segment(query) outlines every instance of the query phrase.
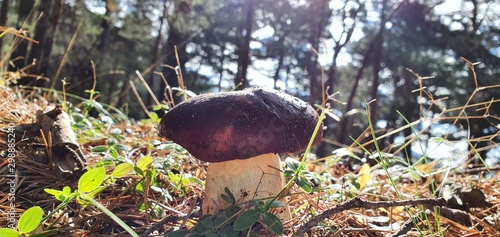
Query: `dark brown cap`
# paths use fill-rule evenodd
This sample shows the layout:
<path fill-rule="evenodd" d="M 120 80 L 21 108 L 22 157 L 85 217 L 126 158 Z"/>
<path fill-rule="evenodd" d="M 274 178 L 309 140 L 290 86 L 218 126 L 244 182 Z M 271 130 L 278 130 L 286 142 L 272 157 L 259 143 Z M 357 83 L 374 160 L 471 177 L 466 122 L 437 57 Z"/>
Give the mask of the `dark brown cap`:
<path fill-rule="evenodd" d="M 309 104 L 297 98 L 276 90 L 261 88 L 251 88 L 246 90 L 231 92 L 209 93 L 194 97 L 179 104 L 165 114 L 160 122 L 159 135 L 165 137 L 182 146 L 198 159 L 209 162 L 220 162 L 237 159 L 244 159 L 267 153 L 297 152 L 305 149 L 311 137 L 318 120 L 318 114 Z M 320 129 L 313 143 L 319 142 L 323 131 Z"/>

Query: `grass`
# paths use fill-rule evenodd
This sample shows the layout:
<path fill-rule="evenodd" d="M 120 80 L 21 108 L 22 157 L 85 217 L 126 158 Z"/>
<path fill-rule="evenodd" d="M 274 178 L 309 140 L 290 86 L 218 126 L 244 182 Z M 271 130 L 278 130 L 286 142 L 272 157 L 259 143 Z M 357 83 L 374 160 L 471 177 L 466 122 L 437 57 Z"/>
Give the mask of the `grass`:
<path fill-rule="evenodd" d="M 137 232 L 141 233 L 164 218 L 177 217 L 159 229 L 164 231 L 186 228 L 194 228 L 201 219 L 199 208 L 203 195 L 203 184 L 205 164 L 191 157 L 185 150 L 170 143 L 162 143 L 157 136 L 157 124 L 146 120 L 135 124 L 107 122 L 81 114 L 87 121 L 85 126 L 73 125 L 78 134 L 89 167 L 106 167 L 109 175 L 122 164 L 133 164 L 141 169 L 132 171 L 110 183 L 105 184 L 106 188 L 94 197 L 96 201 L 107 208 Z M 290 234 L 312 217 L 323 211 L 355 196 L 368 200 L 403 200 L 418 197 L 434 197 L 445 183 L 470 188 L 477 188 L 486 194 L 488 200 L 495 200 L 499 194 L 498 174 L 485 169 L 484 174 L 470 175 L 458 167 L 438 167 L 425 160 L 425 154 L 419 164 L 410 164 L 405 158 L 392 156 L 377 145 L 377 134 L 371 124 L 369 130 L 376 148 L 374 153 L 362 149 L 367 145 L 354 141 L 352 147 L 360 147 L 349 155 L 358 159 L 357 154 L 363 153 L 377 157 L 378 166 L 370 167 L 369 176 L 359 174 L 359 170 L 346 170 L 340 162 L 343 158 L 335 156 L 320 158 L 321 162 L 303 158 L 301 178 L 310 188 L 300 189 L 291 178 L 289 194 L 289 204 L 293 211 L 293 223 L 284 223 L 284 232 Z M 440 216 L 437 209 L 421 207 L 382 208 L 371 210 L 353 209 L 331 216 L 310 230 L 312 235 L 386 236 L 396 230 L 408 220 L 413 220 L 415 228 L 410 233 L 419 236 L 454 236 L 460 234 L 499 234 L 494 224 L 496 219 L 489 220 L 498 209 L 498 202 L 492 208 L 472 209 L 469 214 L 477 224 L 472 228 L 466 228 L 460 223 Z M 75 186 L 75 179 L 62 179 L 52 172 L 54 168 L 44 163 L 40 156 L 29 147 L 29 143 L 20 139 L 17 142 L 16 170 L 22 179 L 16 193 L 17 219 L 21 213 L 34 205 L 41 206 L 46 214 L 61 202 L 42 191 L 46 188 L 61 189 L 65 186 Z M 53 214 L 42 226 L 57 229 L 62 236 L 124 233 L 118 224 L 103 216 L 103 211 L 93 205 L 84 207 L 74 202 L 68 204 L 66 209 Z M 22 124 L 26 121 L 35 121 L 34 114 L 46 104 L 39 99 L 37 103 L 29 102 L 20 89 L 1 87 L 0 92 L 7 99 L 0 106 L 3 132 L 8 123 Z M 6 199 L 9 192 L 7 185 L 2 185 L 2 211 L 7 211 Z M 5 175 L 7 164 L 4 159 L 0 171 Z M 4 227 L 9 221 L 3 216 L 0 222 Z M 150 157 L 150 162 L 141 164 L 144 157 Z M 359 186 L 362 175 L 365 179 L 363 187 Z M 72 112 L 73 118 L 80 118 L 77 112 Z M 2 140 L 1 147 L 6 148 L 7 144 Z M 414 129 L 414 139 L 419 139 Z M 408 120 L 406 126 L 413 127 Z M 38 139 L 36 136 L 24 139 Z M 299 174 L 300 169 L 293 174 Z M 133 225 L 140 222 L 145 224 Z"/>

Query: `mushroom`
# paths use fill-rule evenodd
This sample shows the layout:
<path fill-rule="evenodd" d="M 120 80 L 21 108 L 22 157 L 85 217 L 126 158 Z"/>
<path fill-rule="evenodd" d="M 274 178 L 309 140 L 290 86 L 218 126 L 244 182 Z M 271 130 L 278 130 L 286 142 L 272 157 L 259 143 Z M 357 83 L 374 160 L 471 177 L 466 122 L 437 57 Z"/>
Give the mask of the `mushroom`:
<path fill-rule="evenodd" d="M 289 153 L 305 150 L 312 135 L 318 120 L 318 114 L 309 104 L 297 98 L 276 90 L 263 88 L 251 88 L 245 90 L 230 92 L 209 93 L 193 97 L 179 104 L 165 114 L 160 122 L 159 135 L 167 138 L 187 149 L 192 155 L 200 160 L 209 162 L 207 172 L 205 192 L 202 208 L 203 214 L 213 214 L 231 205 L 220 198 L 226 186 L 239 202 L 272 197 L 278 194 L 284 186 L 284 179 L 280 166 L 280 159 L 277 153 Z M 290 214 L 287 208 L 279 215 L 282 220 L 290 220 Z M 314 144 L 320 141 L 322 132 L 320 130 L 314 140 Z"/>

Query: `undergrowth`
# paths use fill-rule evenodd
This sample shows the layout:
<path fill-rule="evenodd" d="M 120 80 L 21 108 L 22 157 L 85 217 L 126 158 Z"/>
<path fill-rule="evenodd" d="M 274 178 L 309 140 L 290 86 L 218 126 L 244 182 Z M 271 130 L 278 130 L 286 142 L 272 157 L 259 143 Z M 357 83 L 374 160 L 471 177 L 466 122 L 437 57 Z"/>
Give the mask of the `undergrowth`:
<path fill-rule="evenodd" d="M 388 236 L 406 225 L 412 225 L 407 235 L 422 236 L 494 235 L 500 234 L 499 205 L 500 191 L 498 167 L 489 167 L 483 163 L 483 169 L 476 173 L 470 173 L 467 164 L 473 159 L 484 160 L 471 144 L 472 137 L 467 140 L 471 146 L 470 157 L 457 165 L 449 166 L 430 159 L 425 152 L 416 162 L 409 159 L 409 155 L 401 152 L 413 144 L 422 145 L 421 134 L 430 128 L 416 129 L 426 118 L 416 121 L 408 121 L 400 114 L 407 123 L 393 131 L 377 131 L 371 122 L 370 111 L 366 111 L 367 127 L 363 136 L 354 139 L 351 145 L 333 151 L 331 156 L 315 158 L 310 145 L 304 153 L 284 160 L 283 174 L 289 182 L 277 196 L 267 200 L 255 200 L 248 203 L 238 203 L 228 189 L 222 198 L 231 205 L 218 214 L 202 216 L 200 208 L 203 196 L 206 163 L 194 159 L 185 149 L 174 143 L 159 139 L 157 135 L 158 115 L 144 107 L 150 118 L 135 122 L 115 108 L 99 103 L 95 86 L 98 79 L 94 77 L 94 86 L 87 91 L 89 98 L 83 98 L 53 89 L 31 88 L 29 93 L 22 89 L 0 86 L 0 97 L 5 98 L 0 105 L 0 155 L 1 159 L 0 172 L 3 176 L 0 198 L 2 211 L 13 214 L 1 218 L 0 236 L 66 236 L 123 235 L 138 236 L 144 233 L 172 236 L 239 236 L 292 235 L 315 216 L 330 208 L 359 196 L 367 200 L 402 200 L 418 198 L 436 198 L 448 195 L 457 197 L 465 204 L 451 210 L 471 218 L 470 226 L 463 220 L 443 215 L 443 209 L 425 206 L 366 209 L 351 209 L 326 218 L 306 232 L 311 236 Z M 48 105 L 50 100 L 59 103 L 72 119 L 71 124 L 86 159 L 86 172 L 60 175 L 54 166 L 44 158 L 51 152 L 49 141 L 39 138 L 39 130 L 27 135 L 20 127 L 36 121 L 35 113 Z M 449 113 L 459 111 L 452 121 L 455 126 L 458 120 L 470 119 L 464 112 L 466 108 L 484 109 L 483 117 L 500 122 L 499 117 L 487 109 L 495 100 L 474 104 L 469 104 L 478 91 L 489 89 L 497 89 L 500 85 L 476 88 L 466 104 L 458 108 L 446 109 L 432 119 L 433 125 L 449 117 Z M 405 138 L 404 143 L 381 147 L 378 141 L 388 136 L 399 133 L 404 129 L 412 129 L 413 135 Z M 289 205 L 292 211 L 292 220 L 284 223 L 273 213 L 273 209 Z M 478 207 L 470 203 L 466 189 L 480 190 L 484 197 L 474 199 L 492 204 Z M 182 85 L 178 88 L 166 88 L 170 98 L 176 93 L 186 97 L 193 95 Z M 429 110 L 438 102 L 422 86 L 416 91 L 430 99 Z M 3 73 L 1 85 L 14 80 L 17 72 Z M 321 106 L 320 121 L 332 110 L 325 103 Z M 166 110 L 174 106 L 170 101 L 164 104 L 158 102 L 155 109 Z M 485 138 L 496 147 L 498 140 L 498 133 Z M 97 111 L 98 117 L 90 116 L 90 111 Z M 475 64 L 467 62 L 473 73 Z M 415 73 L 416 78 L 421 82 L 424 78 Z M 12 190 L 9 180 L 16 180 Z M 370 166 L 367 160 L 374 160 L 375 164 Z M 48 95 L 59 95 L 56 100 Z M 322 128 L 319 122 L 315 132 Z M 441 142 L 448 142 L 445 135 Z"/>

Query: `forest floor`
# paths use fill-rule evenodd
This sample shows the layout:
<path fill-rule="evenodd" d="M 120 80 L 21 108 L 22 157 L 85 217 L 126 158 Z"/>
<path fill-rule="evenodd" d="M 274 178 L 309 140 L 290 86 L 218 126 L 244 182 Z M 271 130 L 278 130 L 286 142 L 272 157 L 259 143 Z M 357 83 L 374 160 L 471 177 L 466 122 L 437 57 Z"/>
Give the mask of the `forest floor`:
<path fill-rule="evenodd" d="M 112 111 L 101 110 L 98 117 L 89 116 L 86 103 L 61 109 L 69 114 L 69 123 L 76 136 L 75 144 L 60 142 L 41 132 L 44 128 L 37 117 L 49 104 L 42 91 L 32 92 L 0 86 L 0 154 L 0 195 L 0 227 L 16 227 L 15 223 L 28 208 L 38 206 L 42 208 L 44 219 L 38 228 L 30 233 L 58 236 L 132 236 L 104 210 L 109 210 L 134 232 L 141 236 L 158 235 L 181 229 L 190 229 L 192 232 L 177 232 L 168 236 L 194 235 L 238 236 L 238 232 L 230 231 L 235 220 L 243 210 L 214 224 L 202 221 L 200 208 L 203 201 L 206 163 L 197 160 L 180 147 L 158 137 L 159 118 L 137 121 L 132 121 Z M 296 185 L 290 190 L 287 203 L 292 211 L 292 220 L 283 223 L 283 230 L 270 227 L 265 221 L 248 221 L 251 231 L 245 230 L 241 232 L 261 236 L 285 235 L 290 236 L 305 233 L 309 236 L 425 236 L 500 236 L 500 185 L 498 167 L 469 168 L 468 161 L 456 166 L 441 166 L 432 161 L 409 165 L 406 159 L 379 152 L 384 161 L 370 165 L 364 165 L 366 152 L 345 148 L 330 156 L 316 159 L 306 159 L 302 176 L 308 180 L 307 184 Z M 65 159 L 81 159 L 88 170 L 103 166 L 107 174 L 96 184 L 83 178 L 83 171 L 58 157 Z M 396 203 L 412 199 L 414 203 Z M 49 194 L 46 189 L 61 191 Z M 84 182 L 88 183 L 92 188 L 85 187 Z M 89 199 L 97 200 L 98 206 Z M 490 137 L 493 142 L 498 137 Z"/>

